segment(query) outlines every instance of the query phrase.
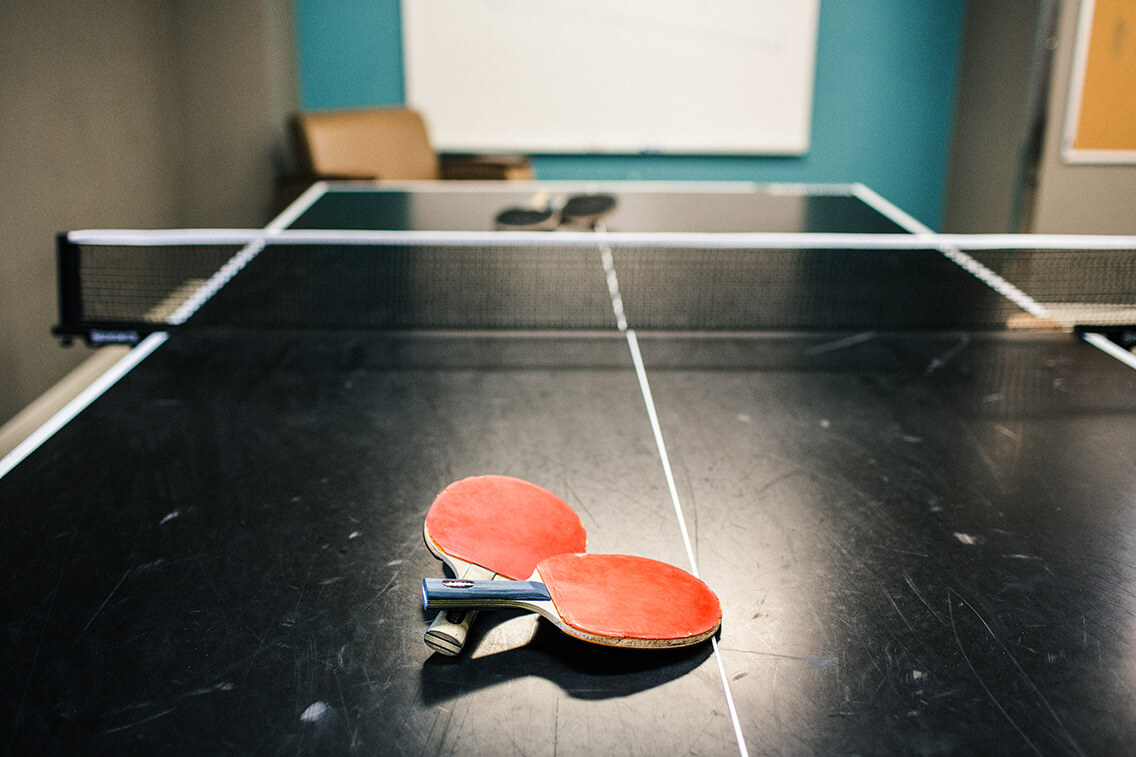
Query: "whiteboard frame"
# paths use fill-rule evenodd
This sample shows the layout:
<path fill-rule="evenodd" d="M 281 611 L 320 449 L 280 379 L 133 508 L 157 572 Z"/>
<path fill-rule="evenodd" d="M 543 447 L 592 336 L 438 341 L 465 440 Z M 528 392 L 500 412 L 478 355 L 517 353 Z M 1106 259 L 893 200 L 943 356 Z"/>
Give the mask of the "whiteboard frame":
<path fill-rule="evenodd" d="M 1065 114 L 1061 145 L 1062 159 L 1069 164 L 1097 165 L 1116 164 L 1136 164 L 1136 150 L 1085 149 L 1074 147 L 1080 123 L 1081 112 L 1094 18 L 1095 0 L 1081 0 L 1079 11 Z"/>

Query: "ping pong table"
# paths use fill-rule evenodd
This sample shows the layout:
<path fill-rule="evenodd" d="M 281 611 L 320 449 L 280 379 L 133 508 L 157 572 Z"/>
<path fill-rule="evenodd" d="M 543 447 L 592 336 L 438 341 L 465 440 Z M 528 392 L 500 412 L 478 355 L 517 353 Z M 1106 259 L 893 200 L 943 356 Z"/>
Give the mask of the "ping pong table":
<path fill-rule="evenodd" d="M 1053 326 L 1009 275 L 1026 264 L 948 245 L 864 186 L 615 185 L 317 185 L 260 234 L 208 233 L 228 267 L 200 278 L 163 318 L 117 323 L 88 304 L 61 333 L 137 344 L 114 370 L 0 467 L 4 711 L 0 745 L 7 753 L 366 754 L 1113 754 L 1136 744 L 1136 373 L 1114 342 Z M 645 555 L 697 572 L 721 597 L 723 628 L 711 642 L 676 650 L 622 650 L 584 644 L 519 611 L 482 612 L 460 656 L 437 656 L 422 643 L 421 579 L 443 571 L 422 542 L 422 517 L 447 483 L 484 472 L 519 476 L 559 494 L 582 516 L 590 551 Z M 618 207 L 597 231 L 533 234 L 493 231 L 493 214 L 540 191 L 612 192 Z M 313 249 L 307 232 L 341 234 L 339 250 Z M 1098 276 L 1115 287 L 1116 268 Z"/>

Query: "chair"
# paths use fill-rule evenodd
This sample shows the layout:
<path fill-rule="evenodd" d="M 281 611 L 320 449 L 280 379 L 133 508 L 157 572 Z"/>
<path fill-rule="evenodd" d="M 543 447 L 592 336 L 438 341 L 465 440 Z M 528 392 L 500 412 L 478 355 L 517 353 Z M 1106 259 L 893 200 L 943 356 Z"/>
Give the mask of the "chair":
<path fill-rule="evenodd" d="M 525 156 L 438 156 L 430 142 L 425 122 L 420 113 L 408 108 L 390 107 L 306 112 L 296 113 L 290 121 L 297 168 L 308 180 L 330 179 L 411 180 L 460 179 L 532 179 L 531 165 Z"/>

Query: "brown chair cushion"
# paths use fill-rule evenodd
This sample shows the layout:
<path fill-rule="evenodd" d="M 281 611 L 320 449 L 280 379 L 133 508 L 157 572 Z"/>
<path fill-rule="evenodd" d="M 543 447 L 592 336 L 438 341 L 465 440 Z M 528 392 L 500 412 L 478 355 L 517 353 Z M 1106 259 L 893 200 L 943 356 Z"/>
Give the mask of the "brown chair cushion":
<path fill-rule="evenodd" d="M 404 108 L 369 108 L 363 109 L 307 112 L 294 115 L 292 124 L 300 171 L 314 175 L 387 180 L 432 180 L 440 178 L 438 159 L 430 144 L 424 120 L 417 112 Z"/>

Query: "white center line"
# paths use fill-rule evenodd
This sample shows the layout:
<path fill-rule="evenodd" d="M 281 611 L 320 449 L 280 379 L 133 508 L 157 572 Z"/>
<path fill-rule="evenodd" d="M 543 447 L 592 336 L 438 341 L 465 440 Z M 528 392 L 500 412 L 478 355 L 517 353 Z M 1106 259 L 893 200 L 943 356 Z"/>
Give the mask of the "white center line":
<path fill-rule="evenodd" d="M 666 446 L 636 334 L 628 325 L 619 288 L 612 250 L 608 244 L 600 244 L 600 251 L 613 308 L 619 330 L 625 334 L 638 380 L 681 534 L 693 576 L 699 576 L 697 564 Z M 722 656 L 716 638 L 712 638 L 711 642 L 735 736 L 741 757 L 748 757 L 748 752 Z M 597 231 L 603 232 L 603 225 L 597 225 Z"/>

